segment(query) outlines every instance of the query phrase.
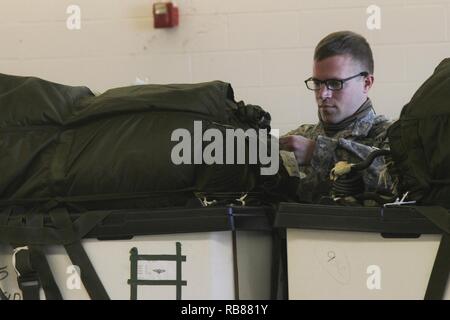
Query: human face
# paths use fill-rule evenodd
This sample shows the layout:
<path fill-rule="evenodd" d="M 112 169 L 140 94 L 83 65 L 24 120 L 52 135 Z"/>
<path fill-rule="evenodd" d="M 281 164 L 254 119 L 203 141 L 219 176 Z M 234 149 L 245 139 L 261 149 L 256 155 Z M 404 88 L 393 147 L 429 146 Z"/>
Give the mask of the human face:
<path fill-rule="evenodd" d="M 323 122 L 334 124 L 338 123 L 355 113 L 362 104 L 366 101 L 368 93 L 373 83 L 373 75 L 357 77 L 344 83 L 342 89 L 337 91 L 329 90 L 323 83 L 319 90 L 315 91 L 315 96 L 319 111 L 320 116 Z M 333 79 L 344 79 L 355 75 L 364 71 L 360 63 L 348 55 L 336 55 L 320 61 L 315 61 L 313 67 L 313 78 L 320 80 Z"/>

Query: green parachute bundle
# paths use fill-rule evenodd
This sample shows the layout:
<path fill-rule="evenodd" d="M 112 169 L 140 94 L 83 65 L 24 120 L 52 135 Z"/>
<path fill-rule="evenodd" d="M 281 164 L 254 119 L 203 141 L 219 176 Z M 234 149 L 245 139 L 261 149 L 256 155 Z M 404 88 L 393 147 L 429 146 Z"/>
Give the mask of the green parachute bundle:
<path fill-rule="evenodd" d="M 111 89 L 96 97 L 87 87 L 71 87 L 32 77 L 21 77 L 0 74 L 0 201 L 21 204 L 25 203 L 36 204 L 52 200 L 77 204 L 87 209 L 95 209 L 144 207 L 148 208 L 184 205 L 191 199 L 194 192 L 253 192 L 261 182 L 260 165 L 249 163 L 230 165 L 191 163 L 174 164 L 171 152 L 178 142 L 172 140 L 172 132 L 181 128 L 193 136 L 196 122 L 202 125 L 202 132 L 212 127 L 224 133 L 228 128 L 245 130 L 270 128 L 270 115 L 259 107 L 235 102 L 231 85 L 218 81 L 196 84 L 158 85 L 144 85 Z"/>

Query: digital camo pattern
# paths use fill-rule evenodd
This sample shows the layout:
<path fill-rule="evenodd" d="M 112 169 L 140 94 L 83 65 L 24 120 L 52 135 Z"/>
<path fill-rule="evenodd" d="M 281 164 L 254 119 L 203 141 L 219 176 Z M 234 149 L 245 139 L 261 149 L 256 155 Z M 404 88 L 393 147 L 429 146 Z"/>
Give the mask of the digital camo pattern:
<path fill-rule="evenodd" d="M 338 161 L 347 161 L 351 163 L 357 163 L 362 161 L 372 152 L 378 149 L 389 149 L 386 133 L 387 129 L 393 123 L 381 115 L 376 115 L 373 109 L 364 116 L 356 120 L 346 128 L 338 132 L 332 136 L 327 136 L 323 127 L 322 122 L 314 125 L 305 124 L 294 130 L 290 131 L 287 135 L 301 135 L 305 137 L 316 141 L 316 147 L 310 165 L 306 166 L 299 165 L 300 175 L 301 180 L 297 191 L 301 201 L 310 202 L 316 202 L 324 195 L 329 195 L 331 184 L 329 177 L 330 171 Z M 363 178 L 367 192 L 382 191 L 392 191 L 392 180 L 387 173 L 386 166 L 386 161 L 384 157 L 377 157 L 369 168 L 364 171 Z"/>

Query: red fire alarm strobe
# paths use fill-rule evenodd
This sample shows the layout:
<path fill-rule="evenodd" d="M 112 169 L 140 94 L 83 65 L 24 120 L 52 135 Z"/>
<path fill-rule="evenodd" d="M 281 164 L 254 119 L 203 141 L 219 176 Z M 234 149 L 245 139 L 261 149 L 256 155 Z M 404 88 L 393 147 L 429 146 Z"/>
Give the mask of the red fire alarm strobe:
<path fill-rule="evenodd" d="M 153 4 L 154 28 L 171 28 L 179 25 L 179 14 L 178 7 L 174 3 L 170 2 L 158 2 Z"/>

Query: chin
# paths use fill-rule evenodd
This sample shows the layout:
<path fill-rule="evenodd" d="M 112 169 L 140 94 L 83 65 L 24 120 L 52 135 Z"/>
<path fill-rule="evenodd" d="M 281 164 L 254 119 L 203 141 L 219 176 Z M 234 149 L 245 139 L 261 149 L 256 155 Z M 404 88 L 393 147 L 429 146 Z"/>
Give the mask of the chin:
<path fill-rule="evenodd" d="M 341 120 L 336 118 L 336 116 L 329 114 L 325 114 L 321 113 L 321 115 L 322 121 L 328 124 L 335 124 L 340 122 Z"/>
<path fill-rule="evenodd" d="M 331 120 L 327 119 L 323 121 L 324 123 L 329 124 L 335 124 L 339 123 L 339 121 Z"/>

